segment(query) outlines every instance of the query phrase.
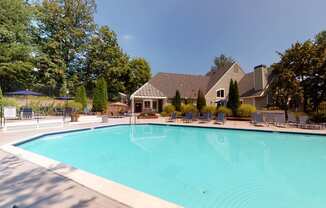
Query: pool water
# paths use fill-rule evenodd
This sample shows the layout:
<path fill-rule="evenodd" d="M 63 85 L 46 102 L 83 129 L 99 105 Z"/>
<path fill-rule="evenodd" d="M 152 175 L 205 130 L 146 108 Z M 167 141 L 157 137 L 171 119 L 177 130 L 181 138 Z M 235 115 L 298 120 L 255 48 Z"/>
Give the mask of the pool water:
<path fill-rule="evenodd" d="M 321 208 L 326 206 L 326 136 L 249 131 L 158 125 L 121 125 L 112 127 L 46 136 L 18 145 L 19 147 L 92 173 L 186 207 L 193 208 L 291 208 Z"/>

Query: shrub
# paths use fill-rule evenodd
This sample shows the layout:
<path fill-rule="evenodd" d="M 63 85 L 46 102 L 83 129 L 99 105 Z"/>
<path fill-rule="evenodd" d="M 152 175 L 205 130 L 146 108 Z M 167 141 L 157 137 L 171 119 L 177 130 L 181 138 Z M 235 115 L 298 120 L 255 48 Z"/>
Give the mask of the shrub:
<path fill-rule="evenodd" d="M 212 115 L 216 113 L 216 106 L 212 105 L 208 105 L 208 106 L 203 107 L 202 111 L 205 113 L 211 113 Z"/>
<path fill-rule="evenodd" d="M 165 105 L 163 111 L 168 115 L 175 111 L 176 110 L 174 105 L 168 104 L 169 105 Z"/>
<path fill-rule="evenodd" d="M 193 113 L 197 112 L 197 111 L 196 107 L 192 104 L 185 104 L 187 105 L 182 105 L 181 107 L 181 111 L 183 114 L 191 112 Z"/>
<path fill-rule="evenodd" d="M 310 116 L 309 122 L 310 121 L 314 123 L 326 123 L 326 112 L 315 112 L 316 113 L 312 113 Z"/>
<path fill-rule="evenodd" d="M 73 110 L 73 112 L 81 112 L 83 109 L 83 105 L 81 103 L 73 101 L 69 101 L 67 104 L 68 109 L 69 108 L 72 108 Z"/>
<path fill-rule="evenodd" d="M 198 90 L 197 101 L 196 106 L 198 111 L 201 112 L 206 105 L 205 95 L 203 94 L 201 90 Z"/>
<path fill-rule="evenodd" d="M 250 117 L 252 113 L 256 112 L 256 110 L 255 106 L 248 104 L 243 104 L 238 108 L 237 113 L 240 117 Z"/>
<path fill-rule="evenodd" d="M 75 97 L 75 101 L 81 103 L 84 110 L 87 106 L 87 104 L 88 98 L 87 100 L 86 90 L 84 86 L 81 86 L 77 88 Z"/>
<path fill-rule="evenodd" d="M 107 84 L 104 78 L 99 78 L 96 83 L 96 86 L 93 99 L 93 111 L 98 112 L 106 112 L 107 108 L 108 101 Z"/>
<path fill-rule="evenodd" d="M 237 81 L 233 81 L 231 78 L 229 88 L 229 93 L 228 98 L 227 107 L 230 108 L 234 116 L 238 115 L 237 114 L 237 109 L 239 108 L 240 104 L 240 100 L 238 86 Z"/>
<path fill-rule="evenodd" d="M 231 109 L 228 108 L 224 106 L 220 106 L 217 110 L 217 113 L 223 113 L 227 116 L 231 116 L 232 114 L 232 113 Z"/>
<path fill-rule="evenodd" d="M 177 89 L 175 96 L 172 101 L 172 105 L 174 105 L 176 110 L 179 111 L 181 110 L 181 96 L 179 91 Z"/>
<path fill-rule="evenodd" d="M 3 98 L 2 101 L 3 106 L 11 106 L 18 107 L 18 105 L 16 99 L 12 98 Z"/>

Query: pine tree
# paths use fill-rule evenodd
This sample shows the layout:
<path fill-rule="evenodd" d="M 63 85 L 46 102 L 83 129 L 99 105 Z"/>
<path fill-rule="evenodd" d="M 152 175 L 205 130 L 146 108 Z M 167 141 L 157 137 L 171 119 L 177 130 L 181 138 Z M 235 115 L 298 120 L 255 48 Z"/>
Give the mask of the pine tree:
<path fill-rule="evenodd" d="M 75 101 L 81 103 L 82 105 L 84 110 L 87 106 L 87 99 L 86 90 L 84 86 L 81 86 L 77 88 L 75 97 Z"/>
<path fill-rule="evenodd" d="M 240 104 L 240 100 L 238 86 L 237 81 L 233 81 L 231 78 L 229 89 L 229 92 L 227 106 L 229 108 L 232 110 L 233 116 L 236 116 L 237 114 L 237 109 L 239 108 Z"/>
<path fill-rule="evenodd" d="M 232 108 L 233 96 L 234 95 L 233 91 L 234 87 L 233 88 L 234 84 L 233 86 L 233 81 L 232 79 L 230 80 L 229 89 L 227 104 L 227 107 L 231 109 Z"/>
<path fill-rule="evenodd" d="M 232 111 L 233 109 L 233 114 L 236 115 L 237 115 L 237 111 L 240 106 L 240 99 L 238 86 L 237 81 L 234 81 L 233 86 L 234 90 L 233 88 L 234 92 L 234 99 L 233 97 L 234 101 L 233 100 L 234 104 Z"/>
<path fill-rule="evenodd" d="M 181 98 L 180 93 L 177 89 L 176 92 L 175 96 L 172 101 L 172 103 L 175 107 L 176 111 L 180 111 L 181 109 Z"/>
<path fill-rule="evenodd" d="M 206 102 L 205 97 L 201 90 L 198 90 L 197 100 L 197 104 L 196 106 L 199 112 L 201 112 L 203 108 L 204 107 L 206 106 Z"/>
<path fill-rule="evenodd" d="M 105 112 L 107 109 L 108 100 L 107 85 L 105 79 L 102 77 L 98 79 L 96 83 L 96 86 L 93 99 L 93 111 L 98 112 Z"/>

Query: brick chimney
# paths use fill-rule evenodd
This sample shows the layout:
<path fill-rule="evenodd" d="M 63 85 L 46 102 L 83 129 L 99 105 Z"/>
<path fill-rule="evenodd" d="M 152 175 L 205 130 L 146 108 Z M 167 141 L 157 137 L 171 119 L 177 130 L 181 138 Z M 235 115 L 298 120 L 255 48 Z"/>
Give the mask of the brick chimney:
<path fill-rule="evenodd" d="M 267 68 L 266 65 L 259 65 L 254 68 L 254 88 L 256 91 L 263 90 L 266 86 L 268 81 L 268 77 L 269 73 Z"/>

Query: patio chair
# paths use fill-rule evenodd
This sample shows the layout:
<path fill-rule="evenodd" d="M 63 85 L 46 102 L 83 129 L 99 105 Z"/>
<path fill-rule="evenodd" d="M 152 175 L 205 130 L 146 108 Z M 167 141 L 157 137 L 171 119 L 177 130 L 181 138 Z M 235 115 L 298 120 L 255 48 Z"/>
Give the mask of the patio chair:
<path fill-rule="evenodd" d="M 286 124 L 285 119 L 283 115 L 281 116 L 275 116 L 275 125 L 276 127 L 285 128 L 287 127 L 287 122 Z"/>
<path fill-rule="evenodd" d="M 172 113 L 168 119 L 167 122 L 175 122 L 177 118 L 175 117 L 177 117 L 176 112 L 172 112 Z"/>
<path fill-rule="evenodd" d="M 25 107 L 21 108 L 20 113 L 20 118 L 23 119 L 32 119 L 33 117 L 33 113 L 32 108 L 28 108 Z"/>
<path fill-rule="evenodd" d="M 219 112 L 216 118 L 215 123 L 215 124 L 219 124 L 223 125 L 225 122 L 225 117 L 224 113 L 220 112 L 220 114 Z"/>
<path fill-rule="evenodd" d="M 306 122 L 308 122 L 308 118 L 310 117 L 307 116 L 300 116 L 299 119 L 299 126 L 298 124 L 299 128 L 307 129 L 318 130 L 319 130 L 323 128 L 322 125 L 314 124 L 310 124 Z"/>
<path fill-rule="evenodd" d="M 287 122 L 289 126 L 296 127 L 300 126 L 299 125 L 299 122 L 297 118 L 293 113 L 289 113 L 288 116 L 288 122 Z"/>
<path fill-rule="evenodd" d="M 189 113 L 186 113 L 184 119 L 183 117 L 183 122 L 186 123 L 191 123 L 193 119 L 193 115 L 190 111 Z"/>
<path fill-rule="evenodd" d="M 199 123 L 207 123 L 211 121 L 211 113 L 207 112 L 206 114 L 205 112 L 201 118 L 200 116 Z"/>
<path fill-rule="evenodd" d="M 254 119 L 253 124 L 256 126 L 260 127 L 264 127 L 266 126 L 266 122 L 265 124 L 263 116 L 262 114 L 255 113 L 257 114 L 254 114 Z"/>

